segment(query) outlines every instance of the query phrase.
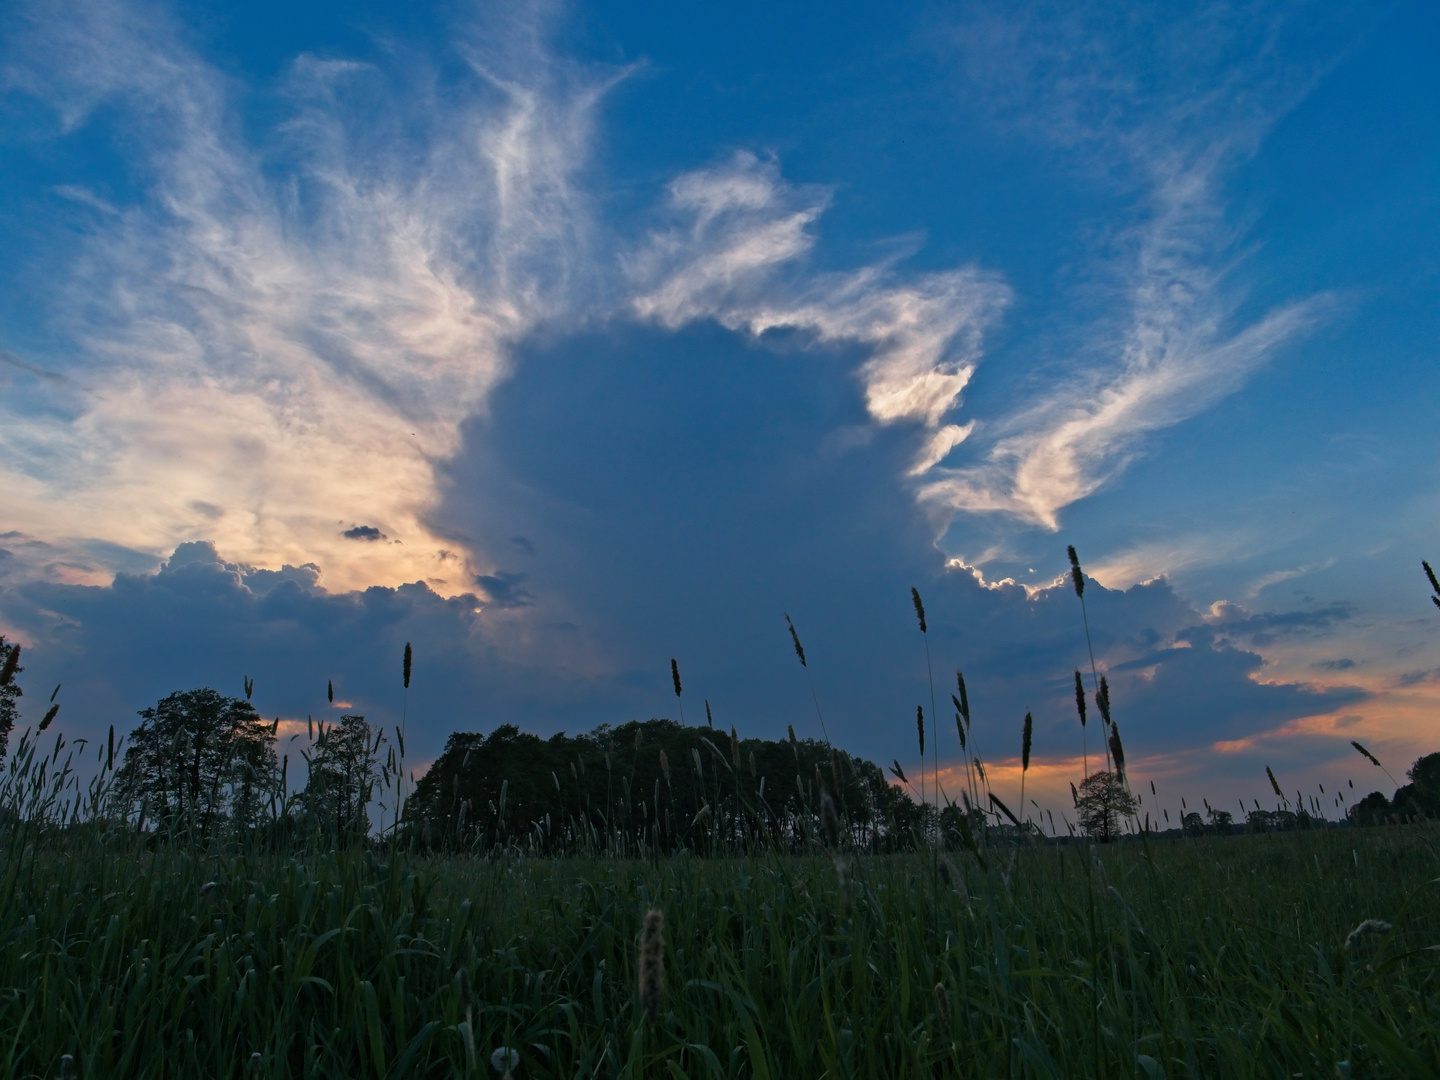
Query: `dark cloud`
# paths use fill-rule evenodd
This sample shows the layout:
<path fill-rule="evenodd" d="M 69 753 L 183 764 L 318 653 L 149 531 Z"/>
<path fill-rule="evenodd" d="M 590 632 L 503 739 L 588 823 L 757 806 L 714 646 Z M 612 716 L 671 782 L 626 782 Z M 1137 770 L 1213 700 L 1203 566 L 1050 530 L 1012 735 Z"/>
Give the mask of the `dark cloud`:
<path fill-rule="evenodd" d="M 500 608 L 514 608 L 530 606 L 532 598 L 523 585 L 528 575 L 521 573 L 513 573 L 500 571 L 492 575 L 480 575 L 475 578 L 475 583 L 484 590 L 486 599 L 493 605 Z"/>
<path fill-rule="evenodd" d="M 1210 620 L 1211 624 L 1232 640 L 1262 647 L 1282 639 L 1317 637 L 1333 632 L 1338 625 L 1355 617 L 1354 605 L 1343 602 L 1335 602 L 1322 607 L 1282 612 L 1252 612 L 1230 602 L 1218 605 Z"/>
<path fill-rule="evenodd" d="M 364 541 L 375 541 L 386 539 L 385 534 L 375 527 L 367 525 L 359 525 L 343 531 L 341 535 L 348 539 Z"/>
<path fill-rule="evenodd" d="M 688 694 L 710 698 L 718 717 L 769 732 L 816 727 L 803 675 L 790 648 L 781 611 L 789 610 L 803 639 L 831 734 L 866 755 L 885 757 L 911 745 L 915 704 L 931 712 L 924 646 L 908 599 L 912 584 L 926 597 L 939 706 L 947 700 L 956 667 L 964 667 L 986 753 L 1010 753 L 1025 711 L 1032 710 L 1050 747 L 1079 750 L 1071 672 L 1089 665 L 1078 603 L 1067 587 L 1027 596 L 1021 587 L 984 588 L 970 573 L 949 570 L 902 479 L 917 445 L 913 431 L 868 425 L 847 356 L 793 348 L 770 349 L 710 325 L 674 333 L 611 326 L 601 333 L 545 340 L 523 353 L 488 417 L 467 427 L 467 451 L 449 466 L 449 495 L 437 518 L 494 551 L 518 534 L 532 539 L 537 553 L 527 572 L 536 620 L 555 620 L 603 634 L 613 684 L 633 687 L 652 712 L 672 710 L 667 658 L 679 657 Z M 1259 683 L 1261 656 L 1239 647 L 1265 635 L 1320 631 L 1351 614 L 1343 605 L 1292 615 L 1232 611 L 1222 635 L 1164 581 L 1159 581 L 1124 591 L 1086 590 L 1097 655 L 1114 670 L 1116 709 L 1136 750 L 1197 746 L 1245 736 L 1357 699 L 1360 693 Z M 1066 566 L 1063 538 L 1056 538 L 1053 570 Z"/>
<path fill-rule="evenodd" d="M 436 526 L 493 554 L 530 544 L 526 573 L 499 571 L 477 579 L 484 596 L 440 597 L 423 583 L 330 595 L 314 564 L 265 571 L 227 562 L 209 542 L 182 544 L 157 572 L 120 574 L 109 587 L 19 583 L 0 591 L 0 613 L 35 643 L 26 660 L 38 685 L 65 680 L 70 724 L 127 727 L 136 710 L 173 690 L 203 684 L 238 693 L 244 674 L 257 678 L 256 705 L 269 715 L 323 714 L 326 679 L 335 679 L 337 698 L 386 723 L 399 717 L 401 650 L 413 641 L 416 656 L 409 717 L 417 757 L 437 752 L 448 732 L 515 722 L 540 734 L 680 712 L 670 684 L 669 657 L 682 667 L 686 719 L 701 718 L 708 697 L 718 722 L 750 735 L 819 734 L 808 684 L 792 650 L 782 612 L 794 617 L 833 739 L 877 761 L 913 755 L 915 705 L 932 715 L 926 647 L 935 675 L 942 755 L 958 753 L 947 701 L 957 666 L 966 672 L 979 750 L 990 759 L 1018 754 L 1022 716 L 1034 712 L 1036 755 L 1080 753 L 1072 672 L 1090 670 L 1079 602 L 1067 585 L 1030 594 L 1016 584 L 990 588 L 947 564 L 903 480 L 917 437 L 904 427 L 872 428 L 868 440 L 833 438 L 866 422 L 849 356 L 760 346 L 711 325 L 673 334 L 624 326 L 581 337 L 553 337 L 524 350 L 488 417 L 467 426 L 465 451 L 451 463 Z M 1350 616 L 1346 607 L 1293 614 L 1223 612 L 1215 621 L 1159 580 L 1118 592 L 1091 582 L 1085 593 L 1096 657 L 1111 674 L 1115 710 L 1132 760 L 1252 737 L 1364 698 L 1362 692 L 1258 681 L 1264 660 L 1243 642 L 1288 628 L 1311 634 Z M 919 634 L 909 588 L 919 587 L 927 608 L 929 637 Z M 1051 572 L 1066 568 L 1065 538 L 1057 536 Z"/>
<path fill-rule="evenodd" d="M 1357 666 L 1355 660 L 1348 658 L 1339 658 L 1327 660 L 1317 661 L 1312 664 L 1312 667 L 1321 670 L 1339 671 L 1352 669 Z"/>

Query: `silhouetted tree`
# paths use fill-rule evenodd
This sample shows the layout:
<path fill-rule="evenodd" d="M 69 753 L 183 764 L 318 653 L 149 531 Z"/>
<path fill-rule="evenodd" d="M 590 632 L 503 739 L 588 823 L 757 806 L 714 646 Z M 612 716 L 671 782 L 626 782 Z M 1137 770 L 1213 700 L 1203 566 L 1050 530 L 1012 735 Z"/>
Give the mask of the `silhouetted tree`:
<path fill-rule="evenodd" d="M 338 840 L 365 836 L 369 829 L 368 807 L 380 774 L 376 757 L 383 736 L 373 730 L 362 715 L 346 714 L 338 724 L 324 729 L 316 741 L 314 756 L 310 759 L 307 783 L 300 799 L 301 804 L 314 818 L 322 830 Z"/>
<path fill-rule="evenodd" d="M 1218 833 L 1225 835 L 1229 835 L 1233 821 L 1233 815 L 1227 811 L 1212 808 L 1209 813 L 1211 827 Z"/>
<path fill-rule="evenodd" d="M 172 694 L 139 713 L 142 723 L 132 732 L 119 777 L 122 792 L 139 811 L 141 818 L 168 832 L 185 830 L 201 837 L 208 836 L 219 820 L 233 820 L 240 825 L 254 825 L 260 809 L 260 792 L 268 796 L 277 780 L 273 730 L 244 699 L 226 697 L 208 687 Z"/>
<path fill-rule="evenodd" d="M 846 843 L 879 848 L 911 843 L 911 828 L 920 822 L 920 809 L 902 792 L 890 786 L 877 766 L 813 740 L 780 741 L 727 737 L 720 726 L 687 727 L 668 719 L 651 719 L 572 736 L 561 733 L 544 740 L 506 723 L 489 734 L 454 733 L 407 803 L 405 820 L 424 844 L 492 846 L 519 840 L 558 850 L 577 845 L 600 847 L 643 840 L 653 849 L 691 848 L 702 851 L 760 840 L 801 843 L 817 830 L 822 791 L 831 794 Z"/>
<path fill-rule="evenodd" d="M 1392 811 L 1398 820 L 1440 818 L 1440 753 L 1432 753 L 1416 760 L 1406 774 L 1412 782 L 1397 789 L 1392 802 Z"/>
<path fill-rule="evenodd" d="M 1103 771 L 1092 774 L 1079 785 L 1076 807 L 1081 825 L 1088 836 L 1102 843 L 1117 839 L 1120 834 L 1120 818 L 1134 816 L 1138 806 L 1136 798 L 1114 772 Z"/>
<path fill-rule="evenodd" d="M 4 636 L 0 634 L 0 759 L 6 753 L 9 737 L 18 715 L 17 701 L 23 692 L 14 677 L 25 669 L 18 664 L 21 648 L 18 643 L 6 643 Z"/>
<path fill-rule="evenodd" d="M 1383 824 L 1392 817 L 1392 808 L 1389 800 L 1381 792 L 1372 792 L 1347 810 L 1347 816 L 1353 824 L 1364 826 Z"/>

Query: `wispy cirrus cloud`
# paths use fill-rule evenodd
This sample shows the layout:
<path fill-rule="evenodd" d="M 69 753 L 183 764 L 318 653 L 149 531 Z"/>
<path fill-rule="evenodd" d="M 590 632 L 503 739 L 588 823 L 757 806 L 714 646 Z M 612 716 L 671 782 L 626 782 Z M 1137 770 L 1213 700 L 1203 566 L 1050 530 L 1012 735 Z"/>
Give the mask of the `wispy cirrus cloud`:
<path fill-rule="evenodd" d="M 245 135 L 246 88 L 207 64 L 157 10 L 94 2 L 66 21 L 34 17 L 6 57 L 6 85 L 51 109 L 65 133 L 95 122 L 100 105 L 119 118 L 148 186 L 137 201 L 113 203 L 74 183 L 56 191 L 105 212 L 56 302 L 86 384 L 7 416 L 0 439 L 13 521 L 52 548 L 94 552 L 96 540 L 157 559 L 176 544 L 206 539 L 243 565 L 322 564 L 330 588 L 423 579 L 447 593 L 500 579 L 483 551 L 455 560 L 457 542 L 435 532 L 436 464 L 458 452 L 463 421 L 484 411 L 491 392 L 509 373 L 511 347 L 539 324 L 595 311 L 625 313 L 672 328 L 704 318 L 756 335 L 786 327 L 819 343 L 858 346 L 866 405 L 877 423 L 914 422 L 929 430 L 914 467 L 922 473 L 970 433 L 970 424 L 946 424 L 977 364 L 982 334 L 1008 303 L 1008 288 L 977 267 L 905 277 L 888 261 L 844 273 L 817 274 L 805 263 L 828 192 L 785 183 L 776 165 L 747 154 L 676 178 L 668 187 L 671 225 L 634 244 L 604 240 L 581 179 L 603 94 L 624 70 L 581 68 L 547 50 L 543 19 L 516 8 L 460 44 L 471 78 L 444 85 L 424 73 L 300 55 L 276 89 L 289 115 L 257 140 Z M 76 561 L 99 583 L 117 568 L 90 556 Z M 357 522 L 375 531 L 372 543 L 353 542 Z M 624 281 L 606 272 L 623 249 Z"/>
<path fill-rule="evenodd" d="M 802 261 L 815 244 L 811 229 L 829 201 L 825 189 L 786 184 L 775 165 L 742 152 L 724 164 L 683 175 L 669 185 L 670 209 L 680 222 L 654 235 L 626 264 L 638 291 L 633 307 L 640 316 L 673 327 L 704 317 L 756 335 L 782 329 L 803 331 L 818 342 L 863 345 L 870 355 L 858 370 L 870 416 L 881 424 L 908 421 L 931 429 L 916 468 L 923 472 L 968 435 L 970 426 L 941 423 L 958 404 L 980 358 L 982 335 L 1003 313 L 1012 292 L 995 274 L 973 266 L 906 277 L 889 261 L 843 273 L 807 273 Z"/>
<path fill-rule="evenodd" d="M 543 30 L 519 15 L 498 39 L 479 34 L 465 53 L 473 77 L 445 87 L 416 73 L 301 55 L 280 87 L 290 118 L 257 146 L 241 134 L 246 91 L 197 56 L 162 14 L 121 4 L 91 3 L 62 20 L 35 15 L 7 51 L 6 84 L 50 107 L 65 132 L 90 124 L 101 103 L 114 108 L 150 184 L 142 199 L 101 224 L 57 305 L 90 390 L 58 396 L 47 410 L 14 412 L 0 425 L 9 516 L 51 544 L 83 546 L 99 527 L 107 541 L 158 555 L 184 540 L 211 539 L 241 563 L 266 565 L 320 561 L 331 585 L 343 588 L 421 578 L 469 587 L 426 519 L 437 499 L 432 463 L 456 451 L 459 427 L 507 372 L 506 345 L 581 294 L 589 211 L 574 178 L 585 162 L 597 102 L 617 72 L 584 70 L 555 60 L 542 48 Z M 383 541 L 357 546 L 343 534 L 356 520 L 374 522 Z"/>
<path fill-rule="evenodd" d="M 1231 169 L 1254 152 L 1266 129 L 1313 86 L 1316 72 L 1285 64 L 1274 55 L 1287 12 L 1259 4 L 1238 13 L 1205 8 L 1179 18 L 1162 12 L 1128 13 L 1112 6 L 1050 12 L 1032 7 L 1020 14 L 977 5 L 953 37 L 979 91 L 1003 125 L 1068 149 L 1077 168 L 1133 193 L 1133 221 L 1113 237 L 1120 254 L 1106 265 L 1113 310 L 1087 328 L 1069 370 L 1010 412 L 987 420 L 988 447 L 979 460 L 961 467 L 936 469 L 920 497 L 951 512 L 998 512 L 1054 531 L 1061 510 L 1113 480 L 1144 447 L 1146 437 L 1195 415 L 1237 390 L 1256 369 L 1319 321 L 1324 297 L 1303 298 L 1247 322 L 1238 317 L 1244 291 L 1232 279 L 1244 256 L 1241 231 L 1228 221 L 1222 192 Z"/>

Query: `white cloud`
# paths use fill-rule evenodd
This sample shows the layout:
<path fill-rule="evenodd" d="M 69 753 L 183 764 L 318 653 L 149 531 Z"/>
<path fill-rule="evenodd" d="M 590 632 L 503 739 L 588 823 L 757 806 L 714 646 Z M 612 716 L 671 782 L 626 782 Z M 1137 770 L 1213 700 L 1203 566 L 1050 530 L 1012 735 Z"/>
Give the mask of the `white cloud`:
<path fill-rule="evenodd" d="M 653 236 L 626 264 L 638 292 L 633 308 L 641 316 L 672 327 L 704 317 L 758 335 L 775 329 L 803 330 L 822 343 L 857 343 L 871 350 L 860 370 L 869 414 L 881 424 L 910 420 L 934 429 L 958 403 L 978 360 L 982 335 L 1009 303 L 1010 290 L 993 275 L 972 267 L 903 279 L 888 262 L 847 273 L 806 274 L 798 263 L 814 246 L 810 227 L 825 209 L 828 192 L 786 184 L 775 165 L 743 152 L 724 165 L 683 175 L 670 186 L 671 206 L 687 222 Z"/>
<path fill-rule="evenodd" d="M 432 463 L 458 450 L 460 426 L 506 373 L 506 345 L 571 299 L 587 228 L 585 206 L 572 177 L 585 158 L 594 106 L 607 81 L 562 67 L 540 51 L 536 32 L 511 34 L 504 51 L 475 52 L 476 85 L 442 100 L 383 100 L 383 79 L 366 65 L 299 58 L 287 85 L 295 114 L 265 151 L 243 142 L 232 83 L 189 51 L 163 20 L 120 5 L 96 4 L 36 24 L 32 37 L 12 47 L 7 80 L 49 100 L 68 129 L 80 126 L 100 102 L 117 103 L 154 179 L 148 198 L 97 234 L 60 312 L 75 328 L 89 392 L 55 399 L 51 410 L 6 414 L 0 432 L 8 520 L 52 544 L 78 546 L 100 528 L 106 540 L 159 555 L 185 540 L 212 539 L 232 558 L 258 566 L 320 561 L 332 588 L 444 577 L 450 591 L 471 584 L 438 554 L 449 545 L 426 524 L 438 497 Z M 424 131 L 418 154 L 370 137 L 370 127 Z M 360 545 L 340 535 L 356 523 L 380 527 L 390 542 Z M 58 193 L 97 206 L 82 187 L 66 184 Z M 368 95 L 368 116 L 350 98 Z"/>
<path fill-rule="evenodd" d="M 1236 323 L 1241 291 L 1226 281 L 1240 260 L 1219 194 L 1227 168 L 1251 155 L 1271 121 L 1307 93 L 1317 73 L 1288 68 L 1271 55 L 1282 16 L 1263 10 L 1245 12 L 1255 36 L 1217 31 L 1212 11 L 1174 18 L 1146 12 L 1137 24 L 1126 10 L 1097 5 L 1085 11 L 989 14 L 983 7 L 956 38 L 979 89 L 1005 124 L 1071 150 L 1076 167 L 1138 190 L 1138 224 L 1116 238 L 1124 256 L 1112 264 L 1119 315 L 1094 323 L 1070 373 L 1004 416 L 986 419 L 991 442 L 983 460 L 961 468 L 936 470 L 920 497 L 948 511 L 998 512 L 1054 531 L 1060 510 L 1111 482 L 1144 447 L 1145 437 L 1205 410 L 1236 389 L 1281 346 L 1317 322 L 1323 298 L 1314 297 L 1278 307 L 1250 324 Z"/>

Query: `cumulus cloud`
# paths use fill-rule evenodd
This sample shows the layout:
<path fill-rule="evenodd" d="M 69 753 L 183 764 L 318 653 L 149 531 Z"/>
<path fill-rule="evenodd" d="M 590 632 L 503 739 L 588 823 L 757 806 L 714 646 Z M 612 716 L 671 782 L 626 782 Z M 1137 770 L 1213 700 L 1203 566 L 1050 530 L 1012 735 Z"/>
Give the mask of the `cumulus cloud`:
<path fill-rule="evenodd" d="M 516 668 L 495 651 L 491 630 L 481 622 L 481 600 L 469 592 L 446 598 L 421 583 L 334 594 L 319 586 L 319 569 L 311 564 L 268 570 L 229 559 L 207 540 L 180 544 L 156 571 L 119 574 L 102 587 L 29 580 L 11 584 L 4 593 L 7 616 L 27 646 L 27 680 L 42 681 L 58 670 L 67 688 L 66 731 L 96 737 L 112 722 L 122 734 L 135 724 L 135 711 L 176 689 L 207 685 L 238 695 L 245 674 L 256 679 L 255 706 L 288 721 L 334 716 L 325 689 L 333 679 L 337 697 L 378 724 L 398 723 L 401 700 L 401 657 L 406 642 L 413 643 L 415 662 L 409 705 L 413 761 L 438 751 L 449 731 L 482 728 L 513 719 L 559 723 L 590 708 L 615 709 L 615 691 L 554 667 L 543 674 L 543 704 L 536 707 L 536 670 Z"/>
<path fill-rule="evenodd" d="M 610 541 L 599 544 L 611 581 L 574 601 L 578 607 L 627 592 L 635 608 L 660 611 L 679 602 L 707 615 L 677 630 L 630 623 L 609 626 L 610 656 L 591 671 L 580 671 L 551 649 L 518 658 L 501 640 L 514 630 L 507 613 L 469 594 L 445 598 L 421 583 L 336 594 L 325 592 L 313 565 L 264 570 L 229 560 L 208 541 L 181 544 L 155 572 L 119 575 L 104 587 L 25 581 L 6 590 L 6 607 L 28 648 L 27 679 L 41 686 L 64 680 L 70 701 L 66 731 L 95 737 L 111 723 L 127 731 L 137 709 L 178 688 L 207 684 L 237 694 L 244 674 L 256 678 L 256 707 L 288 721 L 330 715 L 325 686 L 333 678 L 338 699 L 382 724 L 398 720 L 401 652 L 408 641 L 416 653 L 408 720 L 418 758 L 437 751 L 449 733 L 517 721 L 542 733 L 675 712 L 667 657 L 679 654 L 688 690 L 712 701 L 716 714 L 748 734 L 780 736 L 787 722 L 808 733 L 813 713 L 775 598 L 785 596 L 805 643 L 833 736 L 850 750 L 884 761 L 911 745 L 914 702 L 926 699 L 924 652 L 918 649 L 905 581 L 921 581 L 937 664 L 963 666 L 975 712 L 974 745 L 987 761 L 1004 762 L 1015 754 L 1020 716 L 1034 712 L 1037 760 L 1067 763 L 1083 749 L 1074 714 L 1071 674 L 1086 654 L 1073 596 L 1064 584 L 1031 593 L 1012 585 L 988 590 L 963 571 L 918 578 L 919 564 L 854 577 L 850 594 L 829 587 L 837 568 L 874 544 L 860 533 L 746 581 L 743 551 L 683 591 L 631 531 L 632 559 L 616 559 Z M 1362 690 L 1265 681 L 1261 656 L 1228 642 L 1162 580 L 1123 591 L 1087 590 L 1099 662 L 1110 678 L 1116 716 L 1136 761 L 1261 739 L 1285 743 L 1287 725 L 1364 701 Z M 946 712 L 940 731 L 944 757 L 958 756 Z M 1186 766 L 1193 776 L 1218 765 L 1201 753 Z M 899 557 L 924 547 L 901 541 L 889 551 Z M 546 563 L 539 573 L 555 581 L 560 564 Z M 496 574 L 513 595 L 520 581 Z"/>

